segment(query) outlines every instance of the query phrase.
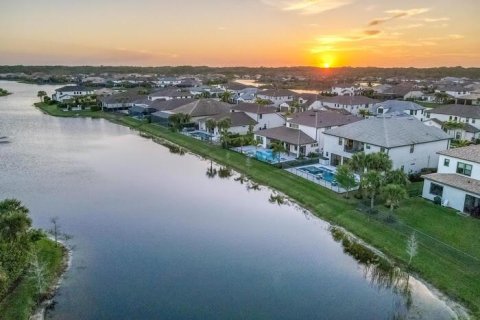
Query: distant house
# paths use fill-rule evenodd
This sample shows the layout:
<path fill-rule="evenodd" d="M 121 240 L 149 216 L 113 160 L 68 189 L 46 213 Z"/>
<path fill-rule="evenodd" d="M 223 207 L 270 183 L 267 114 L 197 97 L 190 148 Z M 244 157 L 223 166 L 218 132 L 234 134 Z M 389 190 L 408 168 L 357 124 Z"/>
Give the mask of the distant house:
<path fill-rule="evenodd" d="M 432 94 L 427 94 L 421 91 L 417 90 L 413 90 L 406 93 L 403 97 L 404 100 L 422 101 L 429 102 L 434 102 L 435 98 L 436 97 Z"/>
<path fill-rule="evenodd" d="M 211 132 L 207 127 L 207 120 L 211 119 L 217 122 L 221 121 L 225 119 L 230 119 L 230 127 L 228 128 L 228 132 L 236 134 L 247 134 L 250 128 L 254 128 L 258 123 L 253 119 L 243 112 L 229 112 L 201 119 L 198 121 L 199 129 L 204 131 L 208 131 L 212 134 L 216 136 L 220 134 L 218 127 L 215 127 Z"/>
<path fill-rule="evenodd" d="M 345 84 L 341 85 L 336 85 L 331 88 L 331 93 L 335 94 L 339 96 L 353 96 L 359 93 L 360 91 L 360 89 L 356 86 L 352 84 Z"/>
<path fill-rule="evenodd" d="M 287 152 L 295 154 L 299 157 L 318 152 L 318 144 L 315 139 L 312 138 L 300 130 L 283 126 L 257 131 L 253 134 L 258 143 L 264 148 L 269 148 L 273 142 L 280 142 L 287 151 Z"/>
<path fill-rule="evenodd" d="M 381 102 L 377 103 L 369 110 L 372 114 L 377 115 L 385 115 L 400 116 L 409 115 L 414 117 L 421 121 L 422 121 L 426 118 L 425 112 L 426 108 L 416 103 L 408 101 L 394 100 L 388 100 Z"/>
<path fill-rule="evenodd" d="M 182 91 L 176 88 L 166 88 L 164 89 L 158 90 L 153 92 L 148 95 L 148 99 L 151 101 L 160 100 L 185 99 L 189 99 L 194 98 L 194 95 L 192 94 L 188 91 Z"/>
<path fill-rule="evenodd" d="M 312 109 L 320 110 L 324 107 L 332 108 L 337 109 L 342 109 L 347 111 L 357 116 L 362 109 L 370 110 L 374 104 L 378 103 L 380 101 L 364 96 L 341 96 L 325 97 L 321 96 L 323 97 L 319 97 L 318 101 L 314 102 L 310 107 Z"/>
<path fill-rule="evenodd" d="M 475 127 L 480 129 L 480 107 L 471 105 L 450 104 L 431 109 L 427 111 L 427 118 L 435 118 L 443 122 L 449 121 L 458 122 L 469 124 Z"/>
<path fill-rule="evenodd" d="M 467 147 L 451 149 L 439 152 L 438 168 L 437 173 L 428 174 L 423 176 L 424 182 L 422 197 L 433 201 L 438 196 L 443 205 L 480 218 L 480 145 L 473 145 Z"/>
<path fill-rule="evenodd" d="M 251 118 L 257 123 L 254 130 L 261 130 L 285 125 L 285 118 L 281 114 L 277 112 L 276 108 L 274 107 L 265 106 L 254 103 L 239 103 L 239 104 L 232 106 L 232 112 L 243 112 Z"/>
<path fill-rule="evenodd" d="M 231 109 L 231 105 L 223 102 L 218 101 L 214 99 L 198 99 L 186 104 L 181 106 L 174 109 L 162 111 L 155 113 L 157 119 L 160 118 L 167 119 L 174 114 L 180 114 L 178 113 L 186 114 L 190 116 L 192 122 L 197 123 L 202 119 L 218 115 L 223 114 L 229 113 Z"/>
<path fill-rule="evenodd" d="M 256 95 L 259 89 L 255 88 L 247 88 L 241 90 L 236 93 L 236 95 L 233 100 L 237 103 L 255 103 L 256 101 Z"/>
<path fill-rule="evenodd" d="M 324 137 L 323 133 L 327 130 L 362 120 L 363 119 L 353 115 L 346 115 L 332 111 L 323 111 L 309 110 L 304 112 L 294 113 L 291 118 L 287 119 L 287 127 L 300 130 L 317 141 L 320 150 L 323 150 L 324 146 Z"/>
<path fill-rule="evenodd" d="M 438 160 L 437 152 L 448 148 L 451 137 L 440 129 L 432 126 L 426 126 L 420 121 L 412 117 L 387 117 L 374 117 L 342 126 L 335 129 L 325 131 L 324 156 L 328 158 L 333 166 L 348 162 L 355 153 L 360 152 L 370 153 L 379 152 L 387 153 L 392 161 L 394 169 L 401 169 L 405 172 L 417 172 L 424 168 L 435 166 Z"/>
<path fill-rule="evenodd" d="M 438 86 L 435 90 L 436 93 L 444 93 L 455 98 L 459 98 L 461 96 L 467 95 L 471 93 L 468 89 L 463 86 L 459 84 L 452 84 L 448 85 L 442 85 Z"/>
<path fill-rule="evenodd" d="M 79 97 L 93 94 L 93 90 L 82 86 L 72 85 L 70 86 L 65 86 L 61 88 L 55 90 L 55 92 L 52 96 L 52 100 L 60 102 L 62 102 L 66 100 L 73 99 Z"/>
<path fill-rule="evenodd" d="M 119 111 L 125 111 L 132 107 L 136 104 L 140 104 L 139 101 L 143 101 L 146 99 L 146 95 L 139 94 L 138 90 L 129 90 L 124 92 L 113 94 L 108 96 L 100 97 L 99 100 L 101 102 L 102 110 L 111 112 L 112 111 L 118 112 Z"/>
<path fill-rule="evenodd" d="M 257 98 L 264 100 L 270 100 L 275 106 L 279 106 L 283 103 L 293 101 L 296 95 L 296 93 L 292 91 L 285 89 L 268 89 L 261 91 L 257 92 Z"/>
<path fill-rule="evenodd" d="M 164 87 L 171 86 L 175 86 L 182 83 L 182 79 L 181 79 L 174 77 L 162 77 L 155 81 L 154 81 L 157 86 Z"/>

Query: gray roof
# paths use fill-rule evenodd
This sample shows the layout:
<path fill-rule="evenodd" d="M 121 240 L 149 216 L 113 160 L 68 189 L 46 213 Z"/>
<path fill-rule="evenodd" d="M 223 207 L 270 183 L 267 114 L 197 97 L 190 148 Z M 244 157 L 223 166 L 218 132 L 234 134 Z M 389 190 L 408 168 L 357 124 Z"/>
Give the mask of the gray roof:
<path fill-rule="evenodd" d="M 471 145 L 471 146 L 456 148 L 451 149 L 439 152 L 437 153 L 439 154 L 456 158 L 473 162 L 478 163 L 480 163 L 480 145 Z"/>
<path fill-rule="evenodd" d="M 259 95 L 273 97 L 295 96 L 297 95 L 296 93 L 290 90 L 286 89 L 269 89 L 261 91 L 260 91 L 256 94 Z"/>
<path fill-rule="evenodd" d="M 408 101 L 394 100 L 388 100 L 376 104 L 374 107 L 375 111 L 380 107 L 384 107 L 382 108 L 387 109 L 389 110 L 383 113 L 390 114 L 404 113 L 404 111 L 414 110 L 422 110 L 426 109 L 422 106 L 416 103 Z"/>
<path fill-rule="evenodd" d="M 70 86 L 65 86 L 57 89 L 54 91 L 59 92 L 64 92 L 81 91 L 93 91 L 90 89 L 82 86 L 74 85 L 68 85 Z"/>
<path fill-rule="evenodd" d="M 99 98 L 100 101 L 106 104 L 130 103 L 131 103 L 145 99 L 148 96 L 141 94 L 138 93 L 138 89 L 134 90 L 131 90 L 124 92 L 113 94 L 108 96 L 104 96 Z"/>
<path fill-rule="evenodd" d="M 473 118 L 480 119 L 480 106 L 453 104 L 447 105 L 435 108 L 428 111 L 427 112 L 431 114 L 441 114 L 450 115 L 468 118 Z"/>
<path fill-rule="evenodd" d="M 148 104 L 151 107 L 159 111 L 173 110 L 174 109 L 192 102 L 196 100 L 192 98 L 188 98 L 190 99 L 175 99 L 164 101 L 166 100 L 161 100 L 149 101 Z"/>
<path fill-rule="evenodd" d="M 316 143 L 316 140 L 315 140 L 300 130 L 286 127 L 282 126 L 280 127 L 276 127 L 268 129 L 256 131 L 255 133 L 256 135 L 266 137 L 270 139 L 277 140 L 291 144 L 298 145 L 298 144 L 303 145 Z"/>
<path fill-rule="evenodd" d="M 425 125 L 420 121 L 412 117 L 374 117 L 329 130 L 323 132 L 326 134 L 345 138 L 383 147 L 389 148 L 435 141 L 452 139 L 451 137 L 439 128 Z"/>
<path fill-rule="evenodd" d="M 309 110 L 307 111 L 293 114 L 293 118 L 289 120 L 289 122 L 310 127 L 320 128 L 341 126 L 344 125 L 362 120 L 363 119 L 353 115 L 345 115 L 341 113 L 337 112 L 329 111 L 321 111 Z"/>
<path fill-rule="evenodd" d="M 171 110 L 171 112 L 176 113 L 183 113 L 188 114 L 192 117 L 196 117 L 211 116 L 229 112 L 231 109 L 231 105 L 212 99 L 199 99 L 179 107 Z"/>
<path fill-rule="evenodd" d="M 452 173 L 454 174 L 436 173 L 431 173 L 433 174 L 423 175 L 422 177 L 429 180 L 452 187 L 463 190 L 467 192 L 475 194 L 480 196 L 480 181 L 463 175 Z"/>
<path fill-rule="evenodd" d="M 252 113 L 259 114 L 267 114 L 276 113 L 277 111 L 276 107 L 268 106 L 261 105 L 256 103 L 240 103 L 232 107 L 232 110 Z"/>
<path fill-rule="evenodd" d="M 340 96 L 324 97 L 322 96 L 317 99 L 320 101 L 330 103 L 334 103 L 342 105 L 358 105 L 373 104 L 379 102 L 379 100 L 374 99 L 364 96 Z"/>
<path fill-rule="evenodd" d="M 217 115 L 212 117 L 211 118 L 217 121 L 227 118 L 230 119 L 231 123 L 231 127 L 255 125 L 257 124 L 257 122 L 243 112 L 232 112 L 234 113 L 229 112 L 231 113 L 226 113 Z"/>
<path fill-rule="evenodd" d="M 149 96 L 154 97 L 186 97 L 191 96 L 193 95 L 189 92 L 181 91 L 179 89 L 173 88 L 163 88 L 165 89 L 156 90 L 156 91 L 149 94 Z"/>

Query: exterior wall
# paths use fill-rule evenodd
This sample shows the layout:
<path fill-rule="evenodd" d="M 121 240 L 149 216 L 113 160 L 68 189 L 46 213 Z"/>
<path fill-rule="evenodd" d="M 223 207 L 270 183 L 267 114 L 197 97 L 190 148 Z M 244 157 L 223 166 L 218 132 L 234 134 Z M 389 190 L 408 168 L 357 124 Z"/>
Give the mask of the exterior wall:
<path fill-rule="evenodd" d="M 467 164 L 472 165 L 472 173 L 470 177 L 473 179 L 480 180 L 480 164 L 447 156 L 443 155 L 439 155 L 438 166 L 438 173 L 456 173 L 457 166 L 458 162 L 466 163 Z M 449 165 L 447 166 L 444 165 L 445 159 L 449 159 L 450 161 Z"/>
<path fill-rule="evenodd" d="M 465 200 L 465 194 L 469 194 L 464 191 L 432 181 L 425 179 L 424 182 L 422 196 L 424 198 L 433 201 L 436 196 L 430 193 L 430 189 L 431 183 L 434 183 L 443 186 L 442 203 L 449 207 L 457 210 L 463 212 L 464 208 Z"/>
<path fill-rule="evenodd" d="M 438 160 L 438 156 L 437 152 L 448 149 L 448 140 L 444 140 L 414 145 L 414 153 L 410 153 L 410 146 L 405 146 L 387 149 L 385 150 L 388 154 L 393 163 L 393 169 L 400 169 L 403 167 L 404 173 L 417 172 L 424 168 L 437 166 Z M 347 152 L 343 149 L 346 142 L 344 138 L 342 145 L 339 145 L 339 137 L 328 135 L 324 135 L 324 156 L 331 160 L 332 154 L 342 157 L 341 163 L 343 163 L 345 159 L 350 159 L 354 153 Z M 366 154 L 378 152 L 382 152 L 381 147 L 373 145 L 364 145 L 363 150 Z"/>
<path fill-rule="evenodd" d="M 258 92 L 257 97 L 258 98 L 266 100 L 270 100 L 275 104 L 273 105 L 278 106 L 281 104 L 286 102 L 290 102 L 294 100 L 294 97 L 292 96 L 274 96 L 264 95 Z"/>
<path fill-rule="evenodd" d="M 265 114 L 259 114 L 247 112 L 245 112 L 246 114 L 258 123 L 255 127 L 255 130 L 266 129 L 270 128 L 279 127 L 285 125 L 285 119 L 281 116 L 280 115 L 275 113 Z"/>
<path fill-rule="evenodd" d="M 255 134 L 254 137 L 255 140 L 260 141 L 262 141 L 258 143 L 264 148 L 268 148 L 271 143 L 271 140 L 266 137 L 260 136 L 262 135 Z M 314 153 L 318 151 L 318 146 L 315 144 L 306 144 L 308 145 L 303 145 L 301 146 L 305 146 L 305 155 L 307 155 L 310 153 Z M 286 150 L 292 154 L 297 154 L 298 156 L 298 151 L 299 151 L 297 146 L 292 144 L 288 144 L 284 143 L 284 147 L 286 145 Z"/>
<path fill-rule="evenodd" d="M 311 105 L 309 109 L 321 109 L 321 107 L 326 107 L 346 110 L 355 115 L 359 115 L 359 110 L 363 109 L 367 109 L 369 110 L 372 108 L 373 104 L 359 104 L 349 105 L 330 102 L 317 101 Z"/>
<path fill-rule="evenodd" d="M 475 127 L 480 129 L 480 119 L 478 119 L 468 118 L 468 122 L 466 117 L 460 117 L 452 115 L 437 114 L 432 111 L 430 113 L 430 117 L 428 118 L 435 118 L 443 122 L 450 121 L 456 121 L 464 123 L 468 123 Z"/>
<path fill-rule="evenodd" d="M 356 91 L 354 87 L 332 87 L 331 92 L 338 95 L 348 96 L 352 96 L 355 95 L 355 91 Z"/>
<path fill-rule="evenodd" d="M 91 91 L 71 91 L 55 92 L 52 96 L 52 100 L 55 100 L 61 102 L 77 97 L 94 94 L 93 93 L 93 91 L 89 90 Z"/>

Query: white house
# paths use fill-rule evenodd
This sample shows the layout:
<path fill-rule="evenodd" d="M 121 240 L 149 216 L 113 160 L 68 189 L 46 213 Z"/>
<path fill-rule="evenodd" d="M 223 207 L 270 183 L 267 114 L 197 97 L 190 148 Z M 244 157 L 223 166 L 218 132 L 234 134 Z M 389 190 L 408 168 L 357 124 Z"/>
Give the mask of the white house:
<path fill-rule="evenodd" d="M 346 115 L 335 111 L 325 111 L 309 110 L 304 112 L 294 113 L 291 118 L 287 119 L 287 127 L 300 130 L 312 138 L 316 140 L 319 146 L 319 150 L 322 151 L 324 147 L 324 131 L 344 125 L 362 120 L 362 118 L 350 114 Z"/>
<path fill-rule="evenodd" d="M 178 89 L 174 88 L 166 88 L 164 89 L 158 90 L 153 92 L 148 95 L 148 100 L 152 101 L 159 100 L 185 99 L 190 99 L 194 98 L 194 95 L 188 91 L 182 91 Z"/>
<path fill-rule="evenodd" d="M 369 110 L 373 105 L 380 101 L 364 96 L 335 96 L 331 97 L 321 97 L 309 107 L 312 109 L 316 109 L 319 110 L 324 108 L 322 107 L 326 107 L 334 109 L 342 109 L 347 111 L 355 115 L 358 115 L 360 110 L 365 109 Z"/>
<path fill-rule="evenodd" d="M 438 168 L 437 173 L 424 175 L 423 197 L 433 201 L 438 196 L 442 204 L 462 212 L 470 214 L 480 218 L 480 145 L 473 145 L 467 147 L 457 148 L 439 152 Z"/>
<path fill-rule="evenodd" d="M 391 116 L 400 115 L 409 115 L 414 117 L 423 122 L 425 118 L 425 112 L 426 108 L 416 103 L 408 101 L 394 100 L 387 100 L 382 102 L 376 103 L 370 110 L 371 113 L 375 115 L 393 115 Z"/>
<path fill-rule="evenodd" d="M 275 106 L 278 106 L 282 104 L 282 103 L 289 102 L 293 101 L 296 95 L 294 92 L 286 89 L 268 89 L 261 91 L 257 92 L 257 98 L 264 100 L 268 100 L 272 101 Z"/>
<path fill-rule="evenodd" d="M 52 100 L 59 101 L 57 102 L 62 102 L 66 100 L 73 99 L 79 97 L 93 94 L 93 90 L 82 86 L 72 85 L 70 86 L 65 86 L 61 88 L 55 90 L 55 92 L 52 96 Z"/>
<path fill-rule="evenodd" d="M 463 123 L 472 125 L 472 126 L 480 129 L 480 107 L 469 105 L 451 104 L 449 105 L 442 106 L 427 111 L 427 119 L 435 118 L 443 122 L 450 121 Z"/>
<path fill-rule="evenodd" d="M 342 85 L 336 85 L 331 88 L 331 93 L 335 94 L 339 96 L 353 96 L 357 94 L 360 90 L 359 88 L 353 85 L 349 84 L 346 84 Z"/>
<path fill-rule="evenodd" d="M 225 119 L 230 119 L 230 126 L 227 131 L 234 134 L 241 134 L 243 135 L 248 133 L 250 129 L 254 129 L 257 124 L 257 122 L 250 117 L 244 112 L 229 112 L 210 117 L 205 118 L 198 121 L 199 129 L 205 131 L 207 131 L 217 137 L 220 133 L 218 127 L 216 127 L 212 130 L 207 127 L 207 122 L 209 119 L 213 120 L 217 123 Z"/>
<path fill-rule="evenodd" d="M 318 153 L 318 144 L 315 139 L 312 138 L 300 130 L 283 126 L 257 131 L 254 133 L 254 137 L 263 148 L 268 148 L 274 142 L 280 142 L 286 150 L 290 153 L 296 154 L 297 157 L 306 156 L 311 153 Z"/>
<path fill-rule="evenodd" d="M 438 87 L 435 91 L 437 93 L 445 93 L 455 98 L 457 98 L 461 96 L 467 95 L 471 93 L 468 89 L 463 86 L 458 84 L 453 84 L 455 85 L 442 85 Z"/>
<path fill-rule="evenodd" d="M 284 117 L 279 113 L 278 113 L 276 108 L 274 107 L 265 106 L 254 103 L 239 103 L 239 104 L 232 106 L 232 112 L 243 112 L 251 118 L 257 123 L 255 126 L 254 130 L 262 130 L 277 127 L 284 126 L 286 122 Z"/>
<path fill-rule="evenodd" d="M 385 117 L 374 117 L 335 128 L 324 132 L 325 138 L 323 155 L 329 159 L 334 166 L 348 162 L 355 153 L 360 152 L 370 153 L 383 152 L 388 154 L 393 163 L 393 169 L 402 169 L 405 173 L 417 172 L 424 168 L 430 168 L 436 165 L 438 158 L 437 152 L 448 148 L 451 137 L 442 130 L 433 126 L 427 126 L 413 117 Z"/>
<path fill-rule="evenodd" d="M 175 86 L 182 83 L 182 79 L 181 79 L 174 77 L 163 77 L 153 82 L 158 86 L 162 87 L 171 86 Z"/>

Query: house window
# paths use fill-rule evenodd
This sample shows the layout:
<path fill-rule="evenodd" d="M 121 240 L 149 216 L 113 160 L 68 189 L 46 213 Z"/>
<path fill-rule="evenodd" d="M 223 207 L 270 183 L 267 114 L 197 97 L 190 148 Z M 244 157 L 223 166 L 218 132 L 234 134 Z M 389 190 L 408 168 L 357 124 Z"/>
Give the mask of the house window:
<path fill-rule="evenodd" d="M 380 152 L 385 153 L 386 149 L 383 147 L 381 147 L 380 150 Z"/>
<path fill-rule="evenodd" d="M 415 145 L 411 145 L 410 148 L 410 153 L 413 153 L 415 148 Z"/>
<path fill-rule="evenodd" d="M 370 149 L 372 147 L 368 144 L 366 144 L 365 147 L 366 149 Z"/>
<path fill-rule="evenodd" d="M 427 118 L 430 118 L 430 113 L 427 113 Z"/>
<path fill-rule="evenodd" d="M 472 165 L 466 164 L 467 163 L 458 162 L 457 167 L 456 173 L 464 175 L 468 176 L 471 176 L 472 169 Z"/>
<path fill-rule="evenodd" d="M 343 145 L 343 139 L 341 138 L 339 138 L 338 143 L 338 145 Z"/>
<path fill-rule="evenodd" d="M 446 158 L 444 160 L 444 165 L 445 167 L 449 167 L 450 159 Z"/>
<path fill-rule="evenodd" d="M 431 183 L 430 186 L 430 194 L 441 197 L 443 196 L 443 186 L 433 183 Z"/>
<path fill-rule="evenodd" d="M 413 115 L 414 114 L 413 110 L 410 110 L 410 115 Z"/>
<path fill-rule="evenodd" d="M 263 115 L 261 114 L 259 114 L 259 119 L 262 119 Z"/>
<path fill-rule="evenodd" d="M 475 119 L 472 119 L 471 123 L 474 124 L 475 123 Z"/>
<path fill-rule="evenodd" d="M 451 121 L 452 120 L 452 116 L 449 116 L 449 120 Z"/>

